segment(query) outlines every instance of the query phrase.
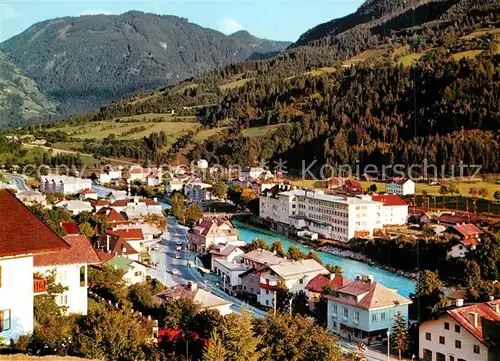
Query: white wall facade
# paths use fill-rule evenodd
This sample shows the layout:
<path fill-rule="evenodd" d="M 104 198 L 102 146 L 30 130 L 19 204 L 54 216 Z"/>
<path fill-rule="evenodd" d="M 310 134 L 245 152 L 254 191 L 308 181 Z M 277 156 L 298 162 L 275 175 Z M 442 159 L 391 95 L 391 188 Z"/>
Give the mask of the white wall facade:
<path fill-rule="evenodd" d="M 146 266 L 137 262 L 133 262 L 132 264 L 133 268 L 129 269 L 129 271 L 124 274 L 123 278 L 127 286 L 129 286 L 137 283 L 141 283 L 145 281 L 146 277 L 146 273 L 147 271 Z"/>
<path fill-rule="evenodd" d="M 49 175 L 45 176 L 41 176 L 40 187 L 40 191 L 48 193 L 55 193 L 74 194 L 84 189 L 90 189 L 92 185 L 92 181 L 89 179 L 85 179 L 60 175 L 62 176 L 54 175 Z"/>
<path fill-rule="evenodd" d="M 382 217 L 384 225 L 404 225 L 407 223 L 408 215 L 408 206 L 407 205 L 403 206 L 382 206 Z"/>
<path fill-rule="evenodd" d="M 390 193 L 401 195 L 411 195 L 415 194 L 415 184 L 412 180 L 408 180 L 403 184 L 399 184 L 394 182 L 386 184 L 386 193 L 392 194 Z"/>
<path fill-rule="evenodd" d="M 450 316 L 447 314 L 441 316 L 440 319 L 427 321 L 420 325 L 419 332 L 419 355 L 420 359 L 424 360 L 425 349 L 432 352 L 432 358 L 427 361 L 438 361 L 437 352 L 445 356 L 446 361 L 451 360 L 450 355 L 457 361 L 487 361 L 495 359 L 490 357 L 487 347 L 458 323 Z M 479 354 L 474 352 L 474 345 L 479 346 Z M 455 342 L 457 340 L 461 342 L 460 348 L 457 348 Z M 457 324 L 460 328 L 460 332 L 456 332 L 455 327 Z M 440 343 L 440 336 L 444 337 L 444 344 Z M 445 322 L 449 323 L 449 329 L 445 329 Z M 430 334 L 430 340 L 428 340 L 429 335 L 426 334 Z"/>
<path fill-rule="evenodd" d="M 38 272 L 45 275 L 54 269 L 56 272 L 56 283 L 59 283 L 63 286 L 69 288 L 61 295 L 56 296 L 56 303 L 60 306 L 66 306 L 68 314 L 73 313 L 86 315 L 88 310 L 87 297 L 87 267 L 83 264 L 71 264 L 69 265 L 59 265 L 38 267 L 34 267 L 34 272 Z M 84 273 L 81 279 L 80 272 Z"/>
<path fill-rule="evenodd" d="M 7 344 L 12 338 L 15 342 L 21 335 L 32 333 L 34 327 L 33 314 L 33 304 L 34 300 L 33 287 L 33 256 L 25 256 L 27 257 L 4 258 L 0 258 L 1 275 L 0 296 L 0 311 L 4 311 L 4 316 L 10 313 L 10 322 L 3 320 L 2 324 L 7 329 L 0 332 L 0 336 Z"/>

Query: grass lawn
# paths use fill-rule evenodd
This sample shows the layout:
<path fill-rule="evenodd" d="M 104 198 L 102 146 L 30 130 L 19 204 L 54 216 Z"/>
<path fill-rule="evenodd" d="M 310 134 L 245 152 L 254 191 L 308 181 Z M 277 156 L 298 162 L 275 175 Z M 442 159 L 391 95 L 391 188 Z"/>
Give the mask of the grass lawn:
<path fill-rule="evenodd" d="M 469 34 L 462 37 L 462 39 L 471 39 L 485 35 L 486 35 L 489 33 L 493 34 L 500 33 L 500 28 L 494 28 L 492 29 L 481 29 L 473 32 Z"/>
<path fill-rule="evenodd" d="M 385 47 L 380 49 L 370 49 L 363 52 L 351 58 L 342 64 L 347 65 L 351 65 L 371 59 L 376 58 L 381 56 L 388 51 Z"/>
<path fill-rule="evenodd" d="M 210 137 L 217 134 L 225 129 L 227 129 L 227 127 L 219 127 L 221 128 L 209 129 L 203 130 L 198 132 L 195 136 L 194 139 L 197 141 L 202 142 L 209 138 Z"/>
<path fill-rule="evenodd" d="M 247 78 L 245 79 L 241 79 L 226 83 L 220 85 L 219 88 L 223 90 L 237 88 L 242 86 L 248 82 L 254 79 L 255 78 Z"/>
<path fill-rule="evenodd" d="M 262 137 L 267 136 L 275 132 L 281 125 L 276 124 L 278 125 L 270 125 L 258 127 L 253 127 L 244 129 L 242 132 L 243 135 L 247 137 Z"/>
<path fill-rule="evenodd" d="M 410 66 L 415 62 L 419 60 L 423 54 L 424 53 L 411 53 L 409 54 L 404 56 L 399 59 L 399 62 L 403 64 L 403 66 Z"/>
<path fill-rule="evenodd" d="M 466 51 L 453 54 L 452 55 L 453 58 L 457 61 L 458 61 L 463 58 L 470 58 L 475 57 L 483 52 L 483 50 L 469 50 L 471 51 Z"/>

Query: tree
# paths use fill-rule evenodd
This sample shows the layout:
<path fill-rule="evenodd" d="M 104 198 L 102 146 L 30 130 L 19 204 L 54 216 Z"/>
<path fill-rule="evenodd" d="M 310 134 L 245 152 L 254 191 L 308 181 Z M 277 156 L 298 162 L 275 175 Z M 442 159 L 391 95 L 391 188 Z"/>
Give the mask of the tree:
<path fill-rule="evenodd" d="M 375 193 L 377 192 L 377 185 L 375 183 L 371 184 L 368 188 L 368 192 Z"/>
<path fill-rule="evenodd" d="M 85 236 L 87 237 L 91 237 L 94 235 L 94 231 L 91 225 L 87 222 L 83 222 L 78 226 L 78 230 L 80 234 Z"/>
<path fill-rule="evenodd" d="M 447 187 L 443 185 L 439 187 L 439 192 L 442 196 L 442 207 L 445 208 L 445 195 L 449 193 L 448 187 Z"/>
<path fill-rule="evenodd" d="M 252 315 L 248 311 L 244 310 L 241 314 L 230 314 L 224 317 L 223 321 L 217 329 L 217 331 L 221 339 L 227 355 L 226 360 L 237 361 L 258 361 L 261 353 L 256 349 L 260 341 L 260 337 L 256 336 L 254 332 L 253 319 Z"/>
<path fill-rule="evenodd" d="M 190 227 L 197 223 L 202 217 L 203 215 L 203 211 L 202 211 L 201 207 L 194 203 L 192 203 L 188 208 L 186 212 L 186 220 L 185 218 L 186 225 Z"/>
<path fill-rule="evenodd" d="M 192 323 L 195 316 L 200 310 L 200 306 L 189 299 L 182 297 L 175 300 L 168 300 L 163 304 L 164 312 L 165 316 L 163 322 L 165 328 L 179 328 L 183 329 L 188 327 Z"/>
<path fill-rule="evenodd" d="M 263 239 L 254 239 L 249 243 L 244 246 L 243 247 L 243 248 L 245 252 L 249 252 L 258 249 L 269 250 L 269 249 L 267 245 Z"/>
<path fill-rule="evenodd" d="M 243 193 L 243 189 L 240 184 L 233 185 L 235 184 L 231 184 L 228 189 L 228 198 L 236 205 L 240 205 L 241 201 L 242 191 Z"/>
<path fill-rule="evenodd" d="M 282 279 L 280 279 L 275 289 L 276 303 L 276 307 L 278 311 L 289 311 L 294 295 L 288 289 L 285 283 Z"/>
<path fill-rule="evenodd" d="M 244 188 L 241 194 L 241 199 L 246 203 L 255 199 L 256 199 L 256 195 L 253 189 L 251 188 Z"/>
<path fill-rule="evenodd" d="M 298 247 L 293 246 L 289 246 L 287 254 L 288 258 L 294 261 L 297 261 L 306 258 L 304 254 L 302 253 Z"/>
<path fill-rule="evenodd" d="M 167 230 L 167 226 L 166 217 L 155 214 L 149 214 L 144 218 L 144 222 L 156 226 L 157 229 L 163 232 Z"/>
<path fill-rule="evenodd" d="M 225 199 L 227 196 L 227 188 L 224 182 L 220 181 L 219 181 L 212 186 L 212 195 L 219 199 Z"/>
<path fill-rule="evenodd" d="M 210 338 L 209 342 L 206 344 L 203 355 L 203 361 L 227 361 L 227 352 L 217 332 L 213 331 Z"/>
<path fill-rule="evenodd" d="M 342 276 L 343 274 L 342 266 L 338 265 L 334 265 L 328 264 L 324 266 L 331 274 L 335 274 L 337 276 Z"/>
<path fill-rule="evenodd" d="M 317 254 L 318 253 L 316 253 L 312 251 L 310 251 L 307 255 L 307 259 L 312 259 L 319 263 L 320 264 L 324 263 L 322 261 Z"/>
<path fill-rule="evenodd" d="M 34 297 L 34 316 L 35 320 L 38 324 L 47 325 L 51 323 L 51 320 L 56 319 L 62 316 L 66 310 L 66 307 L 62 306 L 58 306 L 55 300 L 56 295 L 64 293 L 69 288 L 63 287 L 60 283 L 56 283 L 56 270 L 52 270 L 43 275 L 39 275 L 39 277 L 45 276 L 47 283 L 47 294 L 38 295 Z"/>
<path fill-rule="evenodd" d="M 489 194 L 489 193 L 488 189 L 484 188 L 480 188 L 478 192 L 481 197 L 483 198 L 487 198 Z"/>
<path fill-rule="evenodd" d="M 124 271 L 120 269 L 116 269 L 106 264 L 99 267 L 88 267 L 88 279 L 91 285 L 92 291 L 107 299 L 109 299 L 114 303 L 121 301 L 123 301 L 126 292 L 124 280 L 123 281 Z"/>
<path fill-rule="evenodd" d="M 411 306 L 415 313 L 415 317 L 421 322 L 425 321 L 438 313 L 440 309 L 444 307 L 446 302 L 445 301 L 443 290 L 444 288 L 437 272 L 435 272 L 428 270 L 424 270 L 419 273 L 417 281 L 415 293 L 411 294 L 410 297 L 414 303 Z"/>
<path fill-rule="evenodd" d="M 479 266 L 476 261 L 472 260 L 466 262 L 466 280 L 465 282 L 467 299 L 471 301 L 477 300 L 479 297 L 479 290 L 481 287 L 482 280 L 481 279 L 481 270 Z"/>
<path fill-rule="evenodd" d="M 309 305 L 309 301 L 307 295 L 305 291 L 301 290 L 293 296 L 292 303 L 292 309 L 294 314 L 308 315 L 310 314 Z"/>
<path fill-rule="evenodd" d="M 406 322 L 401 312 L 397 312 L 395 319 L 395 322 L 392 329 L 391 336 L 391 345 L 392 349 L 398 351 L 398 358 L 401 359 L 402 357 L 402 353 L 408 349 L 409 342 L 408 339 L 408 327 Z"/>
<path fill-rule="evenodd" d="M 496 201 L 499 202 L 500 202 L 500 191 L 495 191 L 494 195 L 493 195 Z"/>
<path fill-rule="evenodd" d="M 282 244 L 281 241 L 277 240 L 271 244 L 270 251 L 275 252 L 278 256 L 283 257 L 285 256 L 285 252 Z"/>
<path fill-rule="evenodd" d="M 80 213 L 75 217 L 75 222 L 78 224 L 87 223 L 92 224 L 94 221 L 94 217 L 92 213 L 88 211 L 84 211 Z"/>
<path fill-rule="evenodd" d="M 197 313 L 193 318 L 190 323 L 188 327 L 190 330 L 196 333 L 201 337 L 206 338 L 210 338 L 217 326 L 221 323 L 223 319 L 218 310 L 212 309 L 208 309 Z"/>
<path fill-rule="evenodd" d="M 186 215 L 186 209 L 185 200 L 184 196 L 180 193 L 176 192 L 171 198 L 171 209 L 172 215 L 176 218 L 182 223 L 184 223 Z"/>

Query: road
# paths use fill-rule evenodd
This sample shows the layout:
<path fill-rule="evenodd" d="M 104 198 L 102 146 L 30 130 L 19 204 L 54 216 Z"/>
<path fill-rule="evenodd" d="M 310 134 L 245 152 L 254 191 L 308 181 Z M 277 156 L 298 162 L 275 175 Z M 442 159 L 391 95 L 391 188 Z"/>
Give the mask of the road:
<path fill-rule="evenodd" d="M 148 271 L 149 275 L 169 285 L 176 283 L 186 284 L 189 281 L 196 282 L 200 288 L 204 288 L 217 296 L 233 303 L 232 308 L 233 312 L 241 313 L 242 309 L 245 308 L 257 317 L 264 317 L 266 312 L 249 305 L 221 290 L 216 284 L 219 280 L 216 276 L 210 275 L 204 275 L 199 271 L 197 267 L 188 267 L 188 263 L 195 264 L 196 253 L 184 251 L 186 244 L 186 236 L 188 228 L 177 223 L 173 217 L 167 217 L 167 230 L 162 236 L 160 250 L 150 252 L 151 256 L 153 262 L 159 262 L 158 266 Z M 181 273 L 177 276 L 171 273 L 173 267 Z M 177 243 L 181 243 L 183 251 L 176 251 Z M 180 257 L 179 259 L 175 258 L 177 253 Z"/>
<path fill-rule="evenodd" d="M 9 174 L 8 176 L 6 173 L 5 177 L 11 179 L 14 183 L 17 189 L 24 191 L 25 190 L 31 190 L 31 188 L 26 184 L 25 179 L 21 176 L 17 175 L 13 175 Z"/>

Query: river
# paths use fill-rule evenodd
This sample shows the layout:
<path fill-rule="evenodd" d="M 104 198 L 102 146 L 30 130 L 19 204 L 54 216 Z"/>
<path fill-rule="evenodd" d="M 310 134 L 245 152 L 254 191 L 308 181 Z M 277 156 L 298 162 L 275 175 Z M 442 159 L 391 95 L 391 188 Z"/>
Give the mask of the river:
<path fill-rule="evenodd" d="M 357 275 L 364 274 L 373 275 L 375 280 L 387 287 L 397 289 L 400 294 L 406 297 L 415 289 L 415 281 L 408 278 L 396 275 L 390 272 L 365 263 L 332 255 L 325 252 L 315 251 L 323 262 L 323 263 L 328 264 L 340 265 L 343 270 L 344 276 L 350 279 L 354 279 Z M 232 221 L 238 230 L 240 239 L 248 243 L 257 238 L 262 239 L 269 245 L 276 240 L 280 240 L 285 250 L 292 245 L 299 248 L 302 252 L 308 252 L 312 249 L 303 246 L 298 242 L 287 238 L 281 235 L 248 225 L 238 221 Z M 97 192 L 100 197 L 105 197 L 112 189 L 100 186 L 91 187 Z M 161 202 L 163 209 L 171 207 L 168 203 Z"/>
<path fill-rule="evenodd" d="M 325 252 L 315 251 L 321 260 L 326 264 L 340 265 L 343 270 L 344 276 L 350 279 L 354 279 L 357 275 L 364 274 L 373 275 L 375 280 L 387 287 L 397 289 L 400 294 L 406 297 L 415 290 L 415 281 L 407 278 L 396 275 L 390 272 L 361 262 L 340 257 Z M 308 252 L 312 249 L 303 246 L 298 242 L 287 238 L 281 235 L 248 225 L 238 221 L 232 221 L 239 232 L 239 237 L 244 241 L 248 243 L 255 239 L 259 238 L 264 240 L 269 245 L 276 240 L 280 240 L 285 250 L 292 245 L 299 248 L 302 252 Z"/>

